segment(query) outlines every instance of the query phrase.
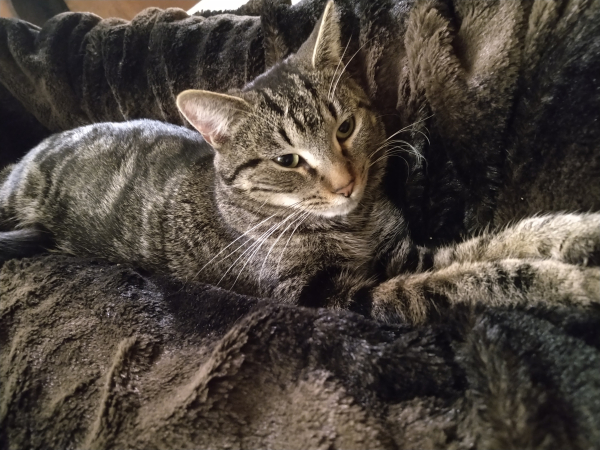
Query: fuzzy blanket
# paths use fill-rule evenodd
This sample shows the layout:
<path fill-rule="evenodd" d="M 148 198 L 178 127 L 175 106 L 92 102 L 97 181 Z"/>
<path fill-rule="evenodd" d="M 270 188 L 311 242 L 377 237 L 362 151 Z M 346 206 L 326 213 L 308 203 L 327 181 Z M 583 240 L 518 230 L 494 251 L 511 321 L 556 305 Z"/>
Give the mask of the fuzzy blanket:
<path fill-rule="evenodd" d="M 584 314 L 576 310 L 504 310 L 484 307 L 441 323 L 420 327 L 378 324 L 355 314 L 277 305 L 274 301 L 242 297 L 210 286 L 182 287 L 128 268 L 61 256 L 45 256 L 5 263 L 0 272 L 0 448 L 600 448 L 600 312 Z M 349 55 L 356 54 L 349 66 L 381 110 L 390 132 L 415 123 L 404 137 L 426 158 L 427 164 L 398 160 L 392 168 L 388 189 L 406 214 L 417 242 L 448 242 L 482 226 L 497 225 L 542 210 L 600 210 L 600 80 L 600 1 L 394 1 L 340 0 Z M 50 21 L 41 29 L 16 20 L 0 20 L 0 164 L 14 161 L 46 134 L 92 122 L 146 117 L 184 124 L 173 103 L 177 92 L 191 87 L 221 91 L 245 84 L 298 46 L 307 38 L 326 1 L 306 0 L 293 7 L 271 1 L 260 7 L 260 15 L 222 14 L 194 18 L 177 9 L 148 9 L 130 22 L 84 14 L 65 14 Z"/>
<path fill-rule="evenodd" d="M 351 313 L 288 307 L 240 296 L 211 287 L 175 290 L 126 268 L 62 257 L 41 257 L 33 260 L 11 261 L 2 268 L 0 290 L 2 296 L 0 369 L 2 385 L 0 412 L 3 448 L 347 448 L 501 448 L 597 448 L 600 438 L 600 352 L 599 319 L 575 312 L 507 311 L 483 308 L 464 321 L 415 329 L 407 326 L 384 326 Z"/>

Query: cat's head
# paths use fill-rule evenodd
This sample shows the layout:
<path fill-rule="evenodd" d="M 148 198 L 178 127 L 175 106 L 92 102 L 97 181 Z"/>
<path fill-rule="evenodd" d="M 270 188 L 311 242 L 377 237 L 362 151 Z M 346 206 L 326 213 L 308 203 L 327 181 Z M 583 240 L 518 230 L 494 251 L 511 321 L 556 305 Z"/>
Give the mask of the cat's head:
<path fill-rule="evenodd" d="M 340 41 L 339 18 L 333 2 L 329 2 L 320 21 L 311 35 L 298 52 L 256 79 L 242 90 L 228 95 L 196 90 L 185 91 L 178 96 L 177 105 L 187 119 L 216 150 L 215 163 L 216 171 L 228 194 L 261 204 L 302 209 L 324 217 L 333 217 L 347 214 L 359 204 L 367 190 L 380 182 L 383 163 L 379 148 L 384 138 L 384 130 L 365 93 L 345 72 Z"/>

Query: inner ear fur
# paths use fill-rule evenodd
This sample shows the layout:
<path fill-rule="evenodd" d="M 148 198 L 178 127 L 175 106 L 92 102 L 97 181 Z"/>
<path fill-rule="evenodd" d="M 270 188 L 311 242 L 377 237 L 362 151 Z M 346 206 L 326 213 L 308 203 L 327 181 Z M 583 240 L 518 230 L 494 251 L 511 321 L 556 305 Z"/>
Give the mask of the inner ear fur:
<path fill-rule="evenodd" d="M 212 146 L 217 149 L 232 136 L 236 128 L 251 110 L 250 105 L 243 99 L 235 96 L 201 90 L 186 90 L 179 94 L 176 101 L 178 109 L 190 124 L 200 132 L 205 140 Z"/>

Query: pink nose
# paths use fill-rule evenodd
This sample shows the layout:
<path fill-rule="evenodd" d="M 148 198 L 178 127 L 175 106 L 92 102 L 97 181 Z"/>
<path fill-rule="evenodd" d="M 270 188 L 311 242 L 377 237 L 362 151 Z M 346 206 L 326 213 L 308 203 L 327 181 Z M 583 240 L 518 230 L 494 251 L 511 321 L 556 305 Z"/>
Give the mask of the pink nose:
<path fill-rule="evenodd" d="M 349 184 L 342 188 L 336 190 L 335 193 L 343 195 L 347 198 L 348 197 L 352 194 L 354 185 L 354 179 L 352 179 L 349 183 Z"/>

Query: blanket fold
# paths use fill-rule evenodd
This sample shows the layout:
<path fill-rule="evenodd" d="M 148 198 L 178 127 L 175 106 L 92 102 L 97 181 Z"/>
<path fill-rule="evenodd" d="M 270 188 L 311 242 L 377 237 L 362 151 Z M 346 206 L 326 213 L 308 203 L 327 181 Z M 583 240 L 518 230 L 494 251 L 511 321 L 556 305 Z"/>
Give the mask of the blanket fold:
<path fill-rule="evenodd" d="M 92 14 L 67 13 L 54 17 L 41 29 L 21 21 L 2 19 L 0 25 L 2 34 L 0 79 L 13 95 L 51 131 L 59 131 L 98 121 L 119 121 L 144 117 L 184 124 L 174 103 L 174 95 L 189 87 L 213 90 L 225 90 L 231 87 L 240 87 L 264 71 L 264 56 L 259 17 L 228 15 L 219 15 L 211 17 L 189 16 L 182 10 L 175 8 L 164 10 L 150 7 L 130 22 L 120 19 L 103 19 Z"/>
<path fill-rule="evenodd" d="M 594 345 L 584 339 L 578 327 L 586 322 L 597 330 L 600 315 L 583 317 L 576 311 L 566 311 L 573 333 L 542 310 L 523 312 L 481 307 L 468 321 L 416 327 L 379 324 L 352 313 L 284 306 L 237 295 L 209 286 L 175 290 L 159 279 L 149 278 L 127 268 L 61 256 L 6 262 L 0 273 L 0 321 L 0 373 L 3 381 L 0 408 L 0 447 L 5 448 L 366 448 L 593 448 L 600 438 L 597 423 L 600 413 L 600 354 L 596 332 Z"/>

